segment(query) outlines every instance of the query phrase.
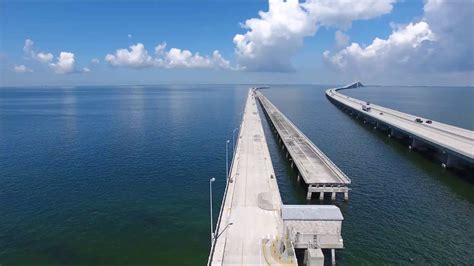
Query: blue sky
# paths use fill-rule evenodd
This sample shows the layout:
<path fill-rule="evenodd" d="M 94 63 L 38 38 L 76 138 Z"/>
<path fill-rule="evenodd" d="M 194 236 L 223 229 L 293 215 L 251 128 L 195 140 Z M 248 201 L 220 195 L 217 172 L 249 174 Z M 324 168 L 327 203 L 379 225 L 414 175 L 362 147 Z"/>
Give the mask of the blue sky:
<path fill-rule="evenodd" d="M 434 68 L 424 72 L 423 65 L 418 66 L 418 59 L 430 57 L 427 51 L 438 49 L 438 36 L 442 36 L 443 32 L 435 32 L 436 26 L 430 16 L 443 15 L 441 6 L 427 12 L 424 7 L 429 1 L 406 1 L 384 0 L 377 8 L 372 0 L 361 0 L 367 4 L 357 7 L 353 18 L 342 10 L 353 7 L 349 1 L 334 1 L 345 3 L 347 8 L 334 7 L 326 1 L 310 0 L 310 5 L 292 6 L 276 3 L 269 12 L 269 1 L 8 1 L 1 1 L 0 16 L 0 56 L 0 86 L 31 85 L 93 85 L 187 83 L 299 83 L 340 84 L 358 78 L 369 83 L 393 84 L 399 81 L 404 69 L 409 69 L 413 75 L 399 85 L 420 84 L 425 85 L 434 82 L 449 84 L 473 85 L 472 66 L 463 67 L 461 72 L 451 67 L 441 70 Z M 382 47 L 375 47 L 377 64 L 394 65 L 393 69 L 387 67 L 382 74 L 365 76 L 363 69 L 374 63 L 365 56 L 374 52 L 367 49 L 376 39 L 389 40 L 392 34 L 397 31 L 413 38 L 410 43 L 389 42 Z M 434 63 L 441 66 L 446 61 L 473 55 L 471 49 L 463 47 L 460 51 L 463 55 L 446 55 L 444 62 Z M 136 62 L 133 54 L 116 53 L 116 49 L 125 49 L 141 43 L 144 48 L 138 47 L 135 55 L 142 57 Z M 52 59 L 40 61 L 39 54 L 52 54 Z M 454 11 L 472 6 L 468 3 L 452 7 Z M 166 42 L 166 46 L 161 52 L 155 52 L 155 46 Z M 242 27 L 246 20 L 254 18 L 257 24 L 248 24 L 246 29 Z M 345 41 L 339 43 L 334 39 L 337 30 Z M 362 50 L 345 49 L 355 42 Z M 334 8 L 330 16 L 322 11 L 324 7 Z M 28 38 L 33 43 L 26 52 L 24 48 Z M 243 41 L 234 41 L 236 34 L 242 34 Z M 261 10 L 269 15 L 265 18 L 258 14 Z M 466 13 L 467 27 L 472 21 Z M 402 64 L 398 58 L 409 58 Z M 100 63 L 91 63 L 92 59 L 98 59 Z M 418 27 L 407 27 L 411 22 Z M 429 59 L 426 64 L 434 65 Z"/>

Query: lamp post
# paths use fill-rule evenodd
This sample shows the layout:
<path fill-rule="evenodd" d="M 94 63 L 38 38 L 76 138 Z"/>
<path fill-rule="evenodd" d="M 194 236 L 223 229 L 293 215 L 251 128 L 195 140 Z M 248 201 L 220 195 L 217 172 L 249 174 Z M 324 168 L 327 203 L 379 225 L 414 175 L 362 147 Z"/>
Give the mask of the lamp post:
<path fill-rule="evenodd" d="M 228 145 L 230 142 L 230 140 L 227 140 L 226 143 L 226 178 L 227 178 L 229 174 L 228 167 L 229 167 L 228 162 Z"/>
<path fill-rule="evenodd" d="M 232 150 L 233 154 L 235 154 L 235 133 L 237 129 L 238 131 L 238 128 L 235 128 L 233 131 L 232 145 L 233 149 Z"/>
<path fill-rule="evenodd" d="M 215 180 L 214 176 L 213 178 L 212 176 L 209 181 L 209 186 L 210 192 L 209 190 L 210 196 L 210 218 L 211 236 L 211 247 L 213 244 L 214 237 L 213 220 L 213 208 L 212 191 L 212 184 Z"/>

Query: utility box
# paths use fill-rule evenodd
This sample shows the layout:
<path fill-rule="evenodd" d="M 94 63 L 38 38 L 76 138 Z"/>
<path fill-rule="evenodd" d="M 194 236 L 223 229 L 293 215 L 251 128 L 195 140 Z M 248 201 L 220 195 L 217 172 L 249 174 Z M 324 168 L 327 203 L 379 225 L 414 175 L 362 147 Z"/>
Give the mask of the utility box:
<path fill-rule="evenodd" d="M 309 266 L 324 266 L 324 255 L 321 249 L 314 249 L 310 248 L 312 249 L 307 249 L 305 252 L 304 261 L 304 265 Z"/>

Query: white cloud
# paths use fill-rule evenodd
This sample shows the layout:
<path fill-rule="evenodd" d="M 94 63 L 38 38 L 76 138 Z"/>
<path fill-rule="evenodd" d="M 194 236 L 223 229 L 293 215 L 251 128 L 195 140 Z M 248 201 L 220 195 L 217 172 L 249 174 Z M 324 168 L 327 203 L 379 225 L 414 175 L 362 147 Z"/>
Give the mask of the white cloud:
<path fill-rule="evenodd" d="M 308 11 L 309 15 L 315 18 L 322 26 L 332 26 L 344 29 L 348 29 L 351 25 L 352 21 L 361 20 L 366 20 L 390 13 L 396 0 L 359 0 L 355 1 L 343 0 L 309 0 L 301 5 Z"/>
<path fill-rule="evenodd" d="M 86 67 L 85 66 L 82 70 L 83 73 L 89 73 L 91 71 L 90 68 Z"/>
<path fill-rule="evenodd" d="M 353 69 L 355 65 L 360 66 L 360 68 L 367 69 L 375 68 L 380 70 L 385 67 L 393 67 L 393 64 L 404 64 L 411 60 L 410 55 L 413 55 L 422 44 L 426 41 L 430 42 L 436 40 L 435 36 L 426 22 L 422 21 L 415 24 L 409 23 L 406 27 L 393 31 L 387 40 L 377 38 L 369 45 L 365 47 L 361 47 L 358 43 L 354 43 L 333 55 L 328 50 L 324 54 L 324 58 L 339 69 Z"/>
<path fill-rule="evenodd" d="M 30 39 L 26 39 L 25 42 L 23 49 L 24 53 L 33 59 L 34 59 L 42 63 L 48 63 L 52 61 L 53 57 L 53 56 L 51 53 L 43 52 L 36 53 L 34 50 L 34 42 Z"/>
<path fill-rule="evenodd" d="M 23 49 L 24 52 L 28 54 L 30 54 L 30 53 L 32 50 L 34 43 L 31 39 L 26 39 L 25 42 Z"/>
<path fill-rule="evenodd" d="M 193 54 L 190 50 L 182 50 L 175 48 L 171 48 L 168 52 L 164 52 L 164 58 L 160 59 L 161 65 L 166 68 L 215 68 L 230 69 L 230 62 L 224 59 L 219 52 L 215 50 L 212 57 L 202 56 L 198 53 Z"/>
<path fill-rule="evenodd" d="M 338 31 L 335 32 L 335 35 L 336 47 L 339 48 L 345 47 L 349 42 L 349 38 L 350 39 L 348 35 L 338 30 Z"/>
<path fill-rule="evenodd" d="M 413 22 L 403 26 L 392 23 L 391 25 L 395 28 L 390 36 L 386 39 L 375 38 L 370 45 L 364 46 L 354 43 L 337 52 L 324 51 L 323 57 L 330 65 L 340 70 L 350 70 L 354 72 L 364 73 L 365 76 L 382 74 L 389 75 L 394 71 L 402 73 L 428 72 L 459 71 L 474 71 L 474 34 L 472 30 L 474 23 L 474 1 L 463 1 L 429 0 L 425 2 L 423 18 L 418 22 Z M 390 72 L 384 71 L 388 68 Z"/>
<path fill-rule="evenodd" d="M 117 49 L 115 54 L 107 54 L 104 60 L 113 66 L 126 66 L 136 68 L 151 66 L 155 64 L 153 59 L 148 53 L 142 43 L 138 43 L 130 46 L 129 49 Z"/>
<path fill-rule="evenodd" d="M 347 29 L 353 20 L 373 18 L 390 12 L 395 0 L 362 0 L 358 1 L 336 0 L 309 0 L 301 4 L 296 0 L 269 0 L 269 12 L 259 11 L 259 18 L 253 18 L 246 21 L 242 26 L 247 32 L 243 34 L 235 34 L 233 41 L 236 47 L 235 51 L 240 64 L 248 70 L 261 71 L 292 71 L 291 60 L 292 56 L 302 47 L 304 38 L 315 34 L 319 26 L 334 26 Z"/>
<path fill-rule="evenodd" d="M 91 61 L 92 64 L 99 64 L 100 62 L 101 61 L 97 58 L 93 58 Z"/>
<path fill-rule="evenodd" d="M 434 33 L 439 37 L 434 48 L 436 51 L 436 57 L 434 57 L 428 67 L 443 71 L 470 71 L 474 70 L 474 33 L 473 29 L 474 23 L 474 1 L 470 0 L 459 0 L 455 1 L 441 0 L 427 0 L 424 7 L 424 18 L 430 26 Z"/>
<path fill-rule="evenodd" d="M 17 73 L 22 73 L 33 72 L 33 70 L 29 68 L 24 65 L 16 65 L 13 67 L 13 71 Z"/>
<path fill-rule="evenodd" d="M 164 42 L 160 44 L 155 47 L 155 54 L 159 55 L 163 55 L 165 51 L 167 44 L 168 43 Z"/>
<path fill-rule="evenodd" d="M 69 52 L 61 52 L 59 57 L 57 58 L 57 62 L 55 63 L 50 63 L 49 65 L 54 72 L 58 74 L 66 74 L 75 72 L 75 63 L 74 54 Z"/>
<path fill-rule="evenodd" d="M 42 63 L 48 63 L 52 61 L 54 56 L 53 55 L 52 53 L 48 53 L 40 52 L 41 53 L 34 54 L 33 58 Z"/>
<path fill-rule="evenodd" d="M 137 43 L 137 44 L 130 46 L 129 49 L 120 49 L 116 50 L 115 54 L 107 54 L 104 60 L 113 66 L 125 66 L 135 68 L 150 67 L 152 66 L 164 68 L 210 68 L 231 69 L 230 62 L 222 57 L 222 55 L 217 50 L 213 52 L 213 56 L 203 56 L 198 53 L 193 53 L 188 50 L 183 50 L 176 48 L 172 48 L 166 51 L 167 43 L 161 43 L 155 47 L 155 57 L 150 56 L 142 43 Z"/>

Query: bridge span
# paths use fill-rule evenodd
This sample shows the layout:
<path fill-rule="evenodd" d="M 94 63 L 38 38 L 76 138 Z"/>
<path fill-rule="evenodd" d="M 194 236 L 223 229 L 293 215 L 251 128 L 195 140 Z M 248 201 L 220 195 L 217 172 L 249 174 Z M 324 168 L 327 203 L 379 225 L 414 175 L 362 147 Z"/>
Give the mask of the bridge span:
<path fill-rule="evenodd" d="M 265 112 L 269 118 L 280 143 L 282 143 L 282 149 L 287 149 L 286 156 L 290 161 L 292 168 L 296 166 L 298 173 L 297 177 L 298 181 L 302 178 L 304 182 L 308 185 L 307 199 L 311 199 L 312 193 L 318 193 L 321 200 L 323 199 L 325 193 L 330 193 L 332 201 L 336 199 L 336 193 L 344 193 L 344 199 L 348 200 L 349 185 L 351 181 L 334 163 L 281 112 L 259 91 L 256 92 L 257 96 Z"/>
<path fill-rule="evenodd" d="M 428 148 L 440 152 L 440 159 L 443 167 L 450 167 L 462 163 L 467 164 L 471 168 L 474 164 L 474 131 L 446 124 L 436 121 L 391 109 L 344 95 L 340 91 L 346 89 L 356 88 L 362 86 L 359 82 L 340 88 L 334 88 L 326 90 L 326 95 L 329 100 L 338 106 L 352 114 L 362 118 L 365 122 L 374 123 L 374 128 L 387 129 L 390 137 L 409 138 L 409 149 L 423 149 Z"/>

